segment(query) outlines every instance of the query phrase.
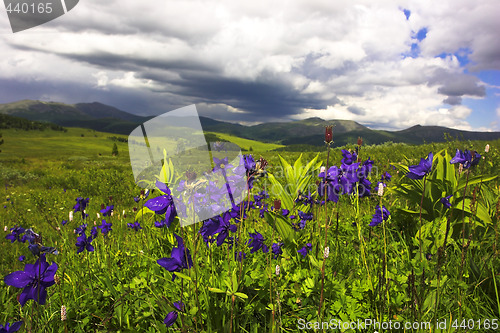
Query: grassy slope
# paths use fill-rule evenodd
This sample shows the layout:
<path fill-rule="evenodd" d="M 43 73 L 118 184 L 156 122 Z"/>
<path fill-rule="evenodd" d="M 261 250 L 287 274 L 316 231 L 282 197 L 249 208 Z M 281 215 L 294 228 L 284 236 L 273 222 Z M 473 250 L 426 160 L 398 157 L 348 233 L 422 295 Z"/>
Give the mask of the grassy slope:
<path fill-rule="evenodd" d="M 67 133 L 49 130 L 41 131 L 29 131 L 10 129 L 1 131 L 5 142 L 1 146 L 0 161 L 16 158 L 35 159 L 60 159 L 64 160 L 76 158 L 95 158 L 99 156 L 99 152 L 103 157 L 111 157 L 111 153 L 114 141 L 107 138 L 113 136 L 125 138 L 127 136 L 98 132 L 92 130 L 79 128 L 68 128 Z M 124 157 L 128 158 L 128 147 L 126 143 L 116 142 L 122 159 Z"/>
<path fill-rule="evenodd" d="M 67 133 L 49 130 L 41 131 L 28 131 L 12 129 L 6 129 L 1 131 L 5 143 L 0 146 L 0 161 L 18 158 L 33 159 L 58 159 L 62 160 L 84 158 L 93 159 L 98 157 L 102 159 L 107 158 L 111 158 L 111 153 L 114 141 L 110 140 L 109 137 L 114 137 L 127 138 L 126 135 L 113 134 L 80 128 L 68 128 Z M 253 151 L 269 151 L 282 146 L 277 144 L 271 144 L 240 138 L 226 134 L 216 133 L 212 133 L 223 139 L 232 142 L 247 150 L 251 147 Z M 128 160 L 128 144 L 121 142 L 116 142 L 119 150 L 119 158 Z"/>
<path fill-rule="evenodd" d="M 269 143 L 265 143 L 253 140 L 246 139 L 227 134 L 211 132 L 209 132 L 224 140 L 226 140 L 235 144 L 244 149 L 249 150 L 251 146 L 253 151 L 269 151 L 278 148 L 285 146 L 277 144 Z"/>

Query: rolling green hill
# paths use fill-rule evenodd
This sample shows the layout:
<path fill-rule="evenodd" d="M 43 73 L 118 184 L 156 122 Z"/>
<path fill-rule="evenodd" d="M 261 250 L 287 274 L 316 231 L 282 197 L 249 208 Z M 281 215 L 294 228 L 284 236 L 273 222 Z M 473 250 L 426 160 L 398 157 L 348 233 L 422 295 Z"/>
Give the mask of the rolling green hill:
<path fill-rule="evenodd" d="M 293 149 L 302 149 L 311 150 L 324 145 L 323 139 L 325 126 L 334 125 L 334 146 L 342 146 L 356 143 L 358 137 L 362 137 L 365 144 L 380 144 L 390 141 L 397 143 L 418 144 L 433 142 L 444 142 L 449 137 L 462 140 L 494 140 L 500 138 L 500 132 L 471 132 L 452 129 L 436 126 L 422 126 L 418 125 L 401 131 L 391 131 L 373 130 L 356 122 L 348 120 L 325 120 L 316 117 L 297 121 L 281 122 L 275 122 L 248 126 L 220 121 L 200 116 L 201 125 L 206 133 L 218 133 L 219 138 L 223 140 L 226 135 L 229 141 L 238 141 L 243 149 L 251 148 L 255 150 L 272 149 L 288 150 Z M 98 131 L 128 135 L 135 128 L 153 117 L 145 117 L 137 116 L 97 102 L 89 103 L 80 103 L 72 105 L 54 102 L 47 102 L 24 100 L 12 103 L 0 104 L 0 114 L 25 118 L 34 121 L 50 122 L 67 127 L 83 127 Z M 266 143 L 272 145 L 262 145 Z"/>

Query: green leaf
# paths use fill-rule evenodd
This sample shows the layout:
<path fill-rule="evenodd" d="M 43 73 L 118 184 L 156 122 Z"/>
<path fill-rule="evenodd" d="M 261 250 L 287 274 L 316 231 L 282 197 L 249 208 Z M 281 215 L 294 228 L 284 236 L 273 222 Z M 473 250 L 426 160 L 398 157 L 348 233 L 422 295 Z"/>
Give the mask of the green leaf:
<path fill-rule="evenodd" d="M 188 276 L 184 274 L 179 272 L 175 272 L 175 275 L 181 278 L 186 280 L 191 281 L 191 278 Z"/>
<path fill-rule="evenodd" d="M 246 299 L 249 297 L 245 294 L 240 292 L 237 292 L 233 294 L 241 298 Z"/>
<path fill-rule="evenodd" d="M 280 215 L 274 215 L 268 212 L 264 212 L 265 219 L 270 226 L 274 228 L 275 226 L 277 232 L 288 245 L 294 242 L 295 236 L 296 234 L 291 225 L 290 221 L 284 217 Z"/>
<path fill-rule="evenodd" d="M 225 293 L 227 292 L 218 288 L 216 288 L 208 287 L 208 290 L 215 293 Z"/>

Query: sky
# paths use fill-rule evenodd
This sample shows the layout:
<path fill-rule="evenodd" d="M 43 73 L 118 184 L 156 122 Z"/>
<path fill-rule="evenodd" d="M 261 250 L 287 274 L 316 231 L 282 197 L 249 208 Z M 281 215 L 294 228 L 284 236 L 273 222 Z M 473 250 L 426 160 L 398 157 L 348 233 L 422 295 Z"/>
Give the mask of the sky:
<path fill-rule="evenodd" d="M 137 115 L 157 115 L 195 103 L 200 114 L 215 119 L 246 124 L 296 120 L 314 117 L 354 120 L 373 129 L 399 130 L 416 125 L 437 125 L 466 130 L 500 131 L 500 4 L 499 0 L 405 0 L 352 1 L 310 0 L 201 1 L 105 0 L 82 0 L 68 13 L 50 22 L 28 30 L 12 33 L 6 11 L 0 7 L 0 104 L 26 99 L 72 103 L 97 101 Z"/>

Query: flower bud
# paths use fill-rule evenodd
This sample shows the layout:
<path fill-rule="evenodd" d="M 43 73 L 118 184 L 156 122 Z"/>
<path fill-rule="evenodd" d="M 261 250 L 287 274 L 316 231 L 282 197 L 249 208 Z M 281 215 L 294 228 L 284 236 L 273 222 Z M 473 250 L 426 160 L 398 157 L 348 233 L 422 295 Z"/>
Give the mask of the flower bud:
<path fill-rule="evenodd" d="M 329 257 L 329 247 L 325 247 L 324 250 L 324 257 L 325 259 Z"/>
<path fill-rule="evenodd" d="M 325 142 L 328 144 L 332 142 L 333 140 L 333 126 L 330 125 L 325 127 Z"/>
<path fill-rule="evenodd" d="M 384 190 L 384 186 L 382 185 L 384 185 L 381 181 L 378 185 L 378 193 L 377 191 L 378 196 L 383 196 Z"/>
<path fill-rule="evenodd" d="M 65 321 L 67 318 L 66 307 L 67 306 L 63 305 L 61 307 L 61 321 Z"/>
<path fill-rule="evenodd" d="M 274 208 L 275 210 L 279 210 L 281 207 L 281 201 L 279 199 L 275 199 L 277 200 L 274 200 Z"/>
<path fill-rule="evenodd" d="M 362 145 L 363 141 L 361 137 L 358 137 L 357 141 L 357 145 L 360 146 Z"/>
<path fill-rule="evenodd" d="M 320 169 L 320 173 L 324 173 L 326 170 L 325 166 L 322 166 Z"/>
<path fill-rule="evenodd" d="M 276 275 L 279 275 L 280 273 L 280 266 L 278 265 L 276 265 L 275 272 Z"/>

